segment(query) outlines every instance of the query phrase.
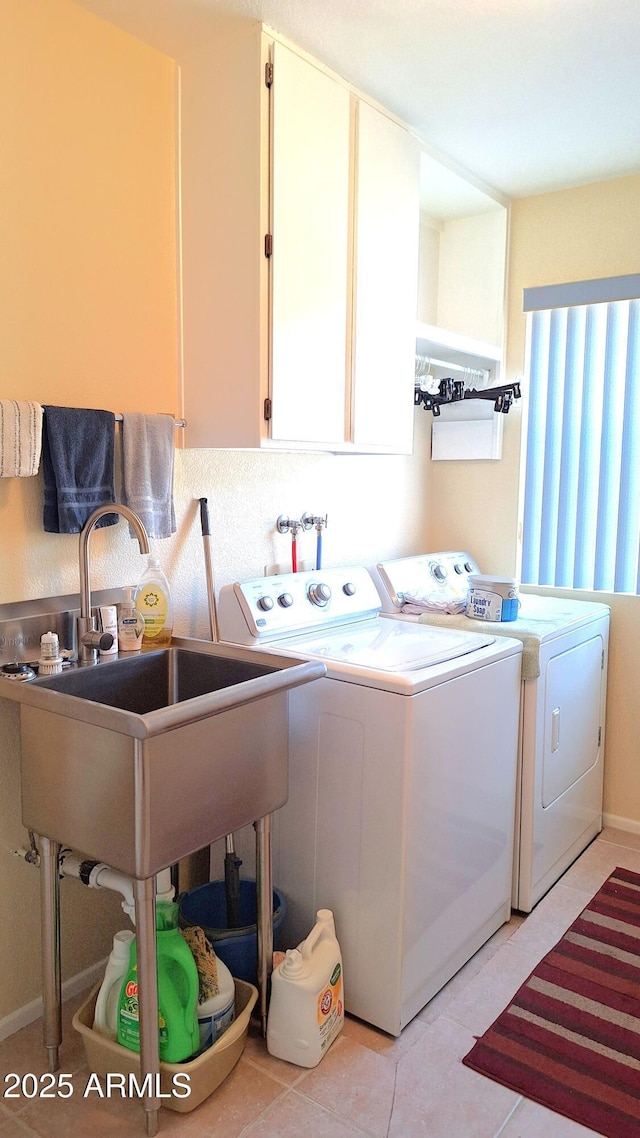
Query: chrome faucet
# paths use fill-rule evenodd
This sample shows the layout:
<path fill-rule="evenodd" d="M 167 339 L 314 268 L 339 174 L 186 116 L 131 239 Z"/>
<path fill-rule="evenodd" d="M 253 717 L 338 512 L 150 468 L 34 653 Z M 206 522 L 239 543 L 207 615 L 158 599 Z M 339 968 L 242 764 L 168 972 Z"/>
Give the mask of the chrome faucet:
<path fill-rule="evenodd" d="M 96 629 L 96 623 L 92 613 L 90 578 L 89 540 L 94 527 L 101 517 L 113 513 L 121 515 L 131 524 L 137 536 L 141 555 L 149 552 L 148 535 L 140 518 L 127 506 L 117 503 L 109 503 L 94 510 L 87 520 L 80 534 L 79 545 L 80 615 L 78 622 L 78 638 L 80 649 L 80 663 L 85 664 L 96 664 L 98 659 L 98 649 L 111 647 L 113 640 L 111 634 L 100 633 Z M 107 645 L 103 640 L 106 635 L 111 642 Z"/>

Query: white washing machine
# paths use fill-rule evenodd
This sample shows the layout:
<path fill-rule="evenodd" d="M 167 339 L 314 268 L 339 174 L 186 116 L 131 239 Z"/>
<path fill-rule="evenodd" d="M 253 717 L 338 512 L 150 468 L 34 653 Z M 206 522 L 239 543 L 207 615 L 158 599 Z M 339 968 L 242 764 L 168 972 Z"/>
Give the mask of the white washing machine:
<path fill-rule="evenodd" d="M 466 598 L 468 574 L 480 572 L 473 558 L 466 552 L 450 551 L 382 562 L 372 570 L 385 612 L 405 621 L 455 628 L 485 629 L 493 634 L 523 639 L 520 742 L 512 907 L 528 913 L 602 828 L 602 808 L 607 666 L 610 609 L 604 604 L 521 594 L 518 620 L 502 623 L 472 620 L 464 616 L 424 610 L 429 604 L 444 605 L 451 597 Z"/>
<path fill-rule="evenodd" d="M 218 612 L 221 640 L 251 646 L 262 652 L 322 659 L 328 676 L 290 694 L 290 789 L 288 803 L 275 815 L 273 830 L 274 881 L 288 902 L 282 942 L 293 947 L 311 930 L 318 907 L 333 909 L 344 961 L 346 1010 L 395 1036 L 510 915 L 521 646 L 518 640 L 404 623 L 379 617 L 380 600 L 369 571 L 360 566 L 261 578 L 221 589 Z"/>

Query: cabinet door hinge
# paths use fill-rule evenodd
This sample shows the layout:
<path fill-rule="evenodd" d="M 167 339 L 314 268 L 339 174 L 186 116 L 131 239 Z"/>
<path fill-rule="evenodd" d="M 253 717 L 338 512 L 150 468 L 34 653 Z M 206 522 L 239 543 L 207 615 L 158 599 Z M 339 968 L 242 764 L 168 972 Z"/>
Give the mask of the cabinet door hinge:
<path fill-rule="evenodd" d="M 269 233 L 265 235 L 264 242 L 264 254 L 267 258 L 272 256 L 273 248 L 273 239 L 272 234 Z"/>
<path fill-rule="evenodd" d="M 603 648 L 601 656 L 601 670 L 604 670 L 605 664 L 605 652 Z"/>
<path fill-rule="evenodd" d="M 602 742 L 602 727 L 600 726 L 598 730 L 598 747 L 600 747 Z"/>
<path fill-rule="evenodd" d="M 268 397 L 264 399 L 264 420 L 268 421 L 272 418 L 272 400 Z"/>
<path fill-rule="evenodd" d="M 265 84 L 267 88 L 271 87 L 273 83 L 273 63 L 268 61 L 265 65 Z"/>

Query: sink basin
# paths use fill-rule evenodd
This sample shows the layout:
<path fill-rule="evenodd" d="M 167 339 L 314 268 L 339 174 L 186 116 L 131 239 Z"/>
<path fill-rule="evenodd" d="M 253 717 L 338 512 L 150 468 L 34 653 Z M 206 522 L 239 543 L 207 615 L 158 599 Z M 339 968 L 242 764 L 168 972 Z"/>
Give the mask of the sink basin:
<path fill-rule="evenodd" d="M 143 716 L 170 706 L 277 672 L 276 667 L 257 664 L 252 660 L 238 659 L 175 647 L 170 647 L 103 662 L 98 667 L 80 667 L 40 680 L 38 687 Z"/>
<path fill-rule="evenodd" d="M 133 877 L 143 880 L 213 841 L 280 808 L 288 797 L 288 690 L 324 675 L 324 665 L 271 655 L 263 657 L 251 650 L 176 638 L 170 647 L 118 658 L 25 683 L 5 683 L 0 694 L 20 702 L 22 803 L 23 824 L 38 834 L 77 849 Z"/>

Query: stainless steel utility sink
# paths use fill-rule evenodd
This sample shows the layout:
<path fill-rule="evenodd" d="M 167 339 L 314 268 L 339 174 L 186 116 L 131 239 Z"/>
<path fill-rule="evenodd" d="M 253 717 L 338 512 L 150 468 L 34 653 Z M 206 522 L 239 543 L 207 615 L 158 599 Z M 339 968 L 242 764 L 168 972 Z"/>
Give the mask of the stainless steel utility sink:
<path fill-rule="evenodd" d="M 325 666 L 201 641 L 176 639 L 170 647 L 118 658 L 25 683 L 5 683 L 0 694 L 21 703 L 22 809 L 24 826 L 43 836 L 74 847 L 137 879 L 147 878 L 220 837 L 269 814 L 284 804 L 288 794 L 288 690 L 324 675 Z"/>

